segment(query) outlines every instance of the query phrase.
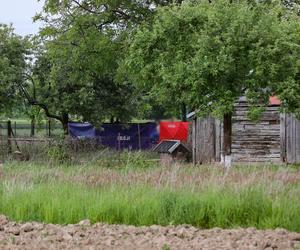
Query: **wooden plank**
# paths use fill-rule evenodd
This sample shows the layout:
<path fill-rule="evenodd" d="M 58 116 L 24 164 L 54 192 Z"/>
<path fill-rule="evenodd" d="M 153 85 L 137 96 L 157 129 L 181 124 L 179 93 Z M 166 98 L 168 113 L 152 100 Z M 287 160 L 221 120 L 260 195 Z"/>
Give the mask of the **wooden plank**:
<path fill-rule="evenodd" d="M 33 138 L 32 139 L 26 138 L 8 138 L 9 141 L 18 142 L 48 142 L 53 140 L 51 139 L 46 139 L 48 138 L 43 139 L 39 139 Z"/>
<path fill-rule="evenodd" d="M 295 125 L 295 120 L 292 114 L 290 117 L 292 126 L 291 127 L 291 132 L 290 136 L 291 144 L 291 150 L 292 160 L 291 158 L 292 163 L 295 163 L 296 162 L 295 155 L 296 157 L 295 150 L 296 143 L 295 140 L 295 133 L 296 129 L 295 127 L 296 123 Z"/>
<path fill-rule="evenodd" d="M 264 131 L 275 130 L 279 132 L 280 130 L 280 124 L 267 124 L 269 125 L 263 124 L 240 124 L 236 122 L 236 123 L 233 124 L 232 128 L 234 128 L 236 130 L 243 130 L 241 131 L 250 130 L 259 130 Z"/>
<path fill-rule="evenodd" d="M 290 164 L 296 163 L 300 163 L 300 153 L 299 155 L 300 147 L 300 124 L 299 120 L 296 119 L 295 115 L 290 114 L 286 114 L 286 151 L 287 163 L 292 163 Z"/>
<path fill-rule="evenodd" d="M 295 123 L 295 133 L 294 138 L 295 136 L 295 163 L 300 163 L 300 121 L 295 118 L 297 117 L 294 117 Z"/>
<path fill-rule="evenodd" d="M 215 120 L 215 161 L 220 162 L 221 160 L 221 121 L 219 120 Z"/>
<path fill-rule="evenodd" d="M 215 123 L 215 119 L 211 117 L 207 117 L 209 118 L 201 119 L 196 119 L 195 124 L 196 135 L 198 135 L 194 139 L 195 150 L 194 155 L 195 155 L 194 159 L 195 163 L 205 163 L 215 161 L 216 153 Z"/>
<path fill-rule="evenodd" d="M 232 115 L 230 114 L 226 114 L 225 113 L 223 122 L 224 138 L 224 143 L 223 147 L 224 151 L 224 155 L 230 155 L 231 153 L 232 135 Z"/>
<path fill-rule="evenodd" d="M 281 158 L 282 162 L 286 162 L 286 114 L 281 114 L 280 117 L 280 144 Z"/>
<path fill-rule="evenodd" d="M 292 163 L 292 156 L 291 151 L 292 147 L 292 143 L 290 139 L 291 131 L 291 118 L 289 114 L 286 114 L 286 153 L 287 161 L 288 163 Z"/>
<path fill-rule="evenodd" d="M 192 122 L 192 158 L 193 164 L 196 164 L 196 147 L 197 135 L 196 126 L 197 122 L 197 118 L 195 118 Z"/>

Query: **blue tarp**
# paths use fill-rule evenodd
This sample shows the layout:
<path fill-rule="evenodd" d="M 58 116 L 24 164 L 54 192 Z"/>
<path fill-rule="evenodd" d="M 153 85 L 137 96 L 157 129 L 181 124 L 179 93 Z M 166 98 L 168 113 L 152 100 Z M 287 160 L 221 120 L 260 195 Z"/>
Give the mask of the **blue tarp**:
<path fill-rule="evenodd" d="M 72 137 L 80 139 L 86 138 L 91 139 L 96 139 L 103 145 L 111 148 L 118 149 L 128 149 L 132 150 L 143 149 L 149 149 L 153 147 L 158 141 L 158 134 L 156 128 L 156 123 L 128 124 L 103 124 L 98 130 L 92 125 L 88 123 L 69 123 L 69 132 Z"/>

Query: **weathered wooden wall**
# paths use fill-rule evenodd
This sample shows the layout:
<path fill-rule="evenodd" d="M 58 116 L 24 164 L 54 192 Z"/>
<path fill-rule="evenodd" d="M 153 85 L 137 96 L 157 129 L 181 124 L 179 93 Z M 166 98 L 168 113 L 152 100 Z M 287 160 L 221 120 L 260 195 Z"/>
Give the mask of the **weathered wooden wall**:
<path fill-rule="evenodd" d="M 235 105 L 235 109 L 232 118 L 232 146 L 231 150 L 232 154 L 232 162 L 243 162 L 247 163 L 264 162 L 268 162 L 277 163 L 281 162 L 280 133 L 280 114 L 278 106 L 268 106 L 257 123 L 252 121 L 247 117 L 247 113 L 249 110 L 249 106 L 245 101 L 240 101 Z"/>
<path fill-rule="evenodd" d="M 294 115 L 286 114 L 280 114 L 279 106 L 268 106 L 257 123 L 250 120 L 246 115 L 249 110 L 249 106 L 242 98 L 238 103 L 236 103 L 234 112 L 232 118 L 231 159 L 233 163 L 300 163 L 300 121 L 296 119 Z M 220 162 L 224 153 L 223 146 L 224 142 L 223 127 L 223 121 L 217 120 L 211 117 L 206 118 L 194 118 L 191 129 L 189 140 L 192 146 L 193 160 L 194 163 L 200 163 Z"/>
<path fill-rule="evenodd" d="M 281 133 L 282 141 L 281 145 L 282 151 L 282 158 L 288 163 L 300 163 L 300 121 L 296 119 L 295 115 L 289 114 L 283 114 L 281 117 Z"/>
<path fill-rule="evenodd" d="M 220 149 L 221 151 L 220 144 L 222 140 L 220 130 L 221 122 L 211 117 L 207 118 L 194 118 L 192 125 L 192 148 L 193 162 L 196 164 L 208 163 L 218 161 L 220 161 Z"/>

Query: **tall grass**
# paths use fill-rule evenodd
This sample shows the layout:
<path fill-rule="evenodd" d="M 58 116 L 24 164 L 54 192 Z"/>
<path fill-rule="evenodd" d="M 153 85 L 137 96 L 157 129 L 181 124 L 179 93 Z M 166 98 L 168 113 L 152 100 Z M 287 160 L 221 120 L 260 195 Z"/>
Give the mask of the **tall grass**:
<path fill-rule="evenodd" d="M 87 218 L 94 222 L 100 222 L 139 225 L 150 225 L 189 224 L 203 228 L 221 227 L 223 228 L 242 227 L 273 228 L 280 227 L 300 232 L 300 169 L 279 166 L 263 167 L 238 167 L 225 171 L 221 168 L 214 166 L 198 166 L 178 165 L 167 167 L 160 167 L 157 163 L 140 153 L 126 153 L 114 157 L 109 155 L 104 158 L 101 154 L 89 164 L 69 165 L 48 165 L 36 163 L 19 163 L 13 162 L 6 164 L 0 177 L 0 214 L 4 214 L 17 221 L 37 221 L 63 224 L 74 223 Z"/>
<path fill-rule="evenodd" d="M 0 213 L 4 214 L 17 221 L 37 221 L 62 224 L 75 223 L 88 217 L 92 222 L 100 222 L 138 225 L 145 225 L 158 224 L 163 225 L 176 224 L 189 224 L 203 228 L 220 227 L 224 228 L 241 227 L 273 228 L 282 227 L 294 231 L 300 231 L 300 214 L 299 189 L 293 196 L 287 195 L 287 190 L 283 190 L 274 196 L 262 186 L 242 188 L 238 190 L 230 188 L 220 188 L 214 185 L 201 191 L 191 191 L 187 189 L 159 188 L 138 185 L 129 187 L 114 185 L 109 187 L 93 188 L 81 185 L 54 183 L 34 185 L 20 185 L 16 184 L 10 185 L 4 182 L 1 186 L 0 193 Z"/>

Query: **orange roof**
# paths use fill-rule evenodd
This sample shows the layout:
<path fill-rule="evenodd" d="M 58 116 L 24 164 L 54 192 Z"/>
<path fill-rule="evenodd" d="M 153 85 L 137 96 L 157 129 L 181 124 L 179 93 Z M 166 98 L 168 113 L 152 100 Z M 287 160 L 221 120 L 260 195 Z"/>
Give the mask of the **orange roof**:
<path fill-rule="evenodd" d="M 272 105 L 281 105 L 281 102 L 277 96 L 270 96 L 269 100 L 269 104 Z"/>

